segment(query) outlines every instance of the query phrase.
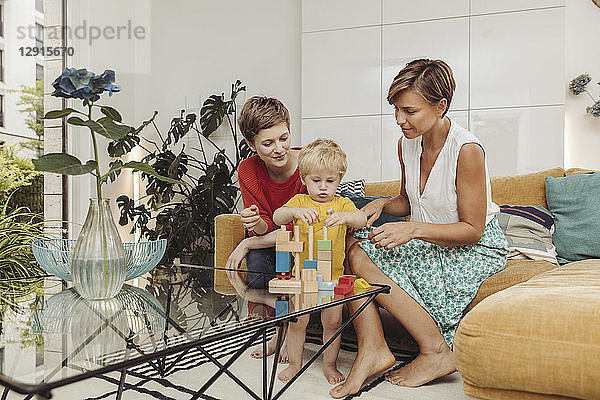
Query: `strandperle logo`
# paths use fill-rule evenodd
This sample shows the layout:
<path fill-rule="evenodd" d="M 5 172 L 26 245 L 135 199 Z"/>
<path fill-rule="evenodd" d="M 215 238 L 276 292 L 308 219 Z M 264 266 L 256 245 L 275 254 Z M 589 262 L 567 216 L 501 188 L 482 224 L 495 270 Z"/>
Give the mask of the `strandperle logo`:
<path fill-rule="evenodd" d="M 66 36 L 67 39 L 87 39 L 90 45 L 95 41 L 100 39 L 113 40 L 142 40 L 146 38 L 146 27 L 139 25 L 134 25 L 132 21 L 128 20 L 126 25 L 104 26 L 89 25 L 86 19 L 81 25 L 74 27 L 44 27 L 44 39 L 61 39 Z M 29 26 L 17 26 L 17 39 L 22 40 L 27 38 L 36 39 L 37 28 L 34 24 Z"/>

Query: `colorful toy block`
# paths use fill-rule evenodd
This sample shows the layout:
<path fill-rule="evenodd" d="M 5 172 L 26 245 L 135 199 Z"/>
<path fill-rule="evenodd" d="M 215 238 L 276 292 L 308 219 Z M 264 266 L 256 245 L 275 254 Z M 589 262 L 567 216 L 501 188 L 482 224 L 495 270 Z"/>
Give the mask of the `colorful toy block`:
<path fill-rule="evenodd" d="M 316 269 L 306 269 L 306 268 L 301 271 L 301 276 L 302 286 L 301 288 L 303 292 L 317 292 L 318 290 L 317 272 Z"/>
<path fill-rule="evenodd" d="M 277 317 L 289 314 L 290 310 L 289 296 L 287 295 L 278 295 L 276 299 L 275 306 L 275 316 Z"/>
<path fill-rule="evenodd" d="M 330 240 L 318 240 L 317 243 L 317 250 L 320 251 L 332 251 L 332 241 Z"/>
<path fill-rule="evenodd" d="M 322 275 L 323 281 L 327 282 L 331 282 L 332 262 L 330 261 L 326 261 L 318 260 L 317 263 L 317 268 L 318 274 Z"/>
<path fill-rule="evenodd" d="M 317 259 L 320 260 L 327 261 L 331 261 L 332 259 L 332 252 L 331 250 L 328 250 L 324 251 L 318 251 L 317 254 Z"/>
<path fill-rule="evenodd" d="M 338 284 L 343 285 L 348 285 L 353 286 L 355 281 L 356 277 L 355 275 L 341 275 L 338 280 Z"/>
<path fill-rule="evenodd" d="M 278 294 L 278 293 L 287 294 L 299 293 L 301 290 L 301 281 L 294 279 L 281 279 L 275 278 L 269 281 L 269 290 L 271 293 Z"/>
<path fill-rule="evenodd" d="M 354 288 L 363 289 L 367 289 L 371 287 L 371 285 L 362 278 L 361 278 L 354 280 Z"/>
<path fill-rule="evenodd" d="M 312 260 L 306 259 L 308 260 L 304 260 L 304 269 L 312 269 L 316 271 L 318 268 L 318 261 L 316 260 Z"/>
<path fill-rule="evenodd" d="M 321 275 L 317 275 L 317 277 L 318 287 L 319 291 L 333 291 L 336 285 L 336 282 L 326 281 L 323 280 L 323 276 Z"/>
<path fill-rule="evenodd" d="M 338 282 L 338 285 L 334 288 L 334 292 L 335 294 L 344 295 L 344 296 L 348 294 L 353 293 L 354 289 L 353 285 L 345 284 Z"/>
<path fill-rule="evenodd" d="M 275 269 L 277 273 L 289 273 L 290 271 L 290 263 L 291 259 L 290 254 L 289 252 L 280 251 L 276 251 L 276 267 Z"/>
<path fill-rule="evenodd" d="M 303 251 L 303 247 L 304 243 L 302 242 L 286 241 L 288 242 L 276 242 L 276 251 L 280 251 L 294 253 L 298 253 Z"/>

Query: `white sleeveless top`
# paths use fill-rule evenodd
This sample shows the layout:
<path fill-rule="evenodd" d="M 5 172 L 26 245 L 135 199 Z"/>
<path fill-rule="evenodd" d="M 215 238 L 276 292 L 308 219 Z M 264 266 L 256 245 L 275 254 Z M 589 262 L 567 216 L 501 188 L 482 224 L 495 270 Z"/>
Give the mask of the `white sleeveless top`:
<path fill-rule="evenodd" d="M 405 167 L 406 189 L 410 204 L 411 221 L 425 222 L 439 224 L 446 224 L 459 222 L 457 207 L 456 176 L 456 170 L 459 153 L 462 146 L 467 143 L 476 143 L 482 147 L 485 156 L 485 150 L 479 140 L 472 134 L 450 119 L 451 125 L 445 142 L 433 166 L 421 196 L 419 189 L 420 173 L 420 164 L 422 149 L 422 136 L 412 139 L 402 138 L 402 157 Z M 491 191 L 487 165 L 487 158 L 485 158 L 486 191 L 487 199 L 486 226 L 499 211 L 499 207 L 491 201 Z"/>

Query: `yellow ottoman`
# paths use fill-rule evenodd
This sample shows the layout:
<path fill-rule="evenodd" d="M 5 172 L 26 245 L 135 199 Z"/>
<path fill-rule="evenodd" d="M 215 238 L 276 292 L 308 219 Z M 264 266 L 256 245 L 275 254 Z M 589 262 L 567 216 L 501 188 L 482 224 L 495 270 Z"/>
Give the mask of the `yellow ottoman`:
<path fill-rule="evenodd" d="M 600 259 L 572 263 L 541 274 L 527 281 L 492 295 L 473 308 L 460 323 L 455 339 L 454 346 L 457 369 L 462 375 L 464 392 L 471 397 L 486 399 L 600 399 Z"/>

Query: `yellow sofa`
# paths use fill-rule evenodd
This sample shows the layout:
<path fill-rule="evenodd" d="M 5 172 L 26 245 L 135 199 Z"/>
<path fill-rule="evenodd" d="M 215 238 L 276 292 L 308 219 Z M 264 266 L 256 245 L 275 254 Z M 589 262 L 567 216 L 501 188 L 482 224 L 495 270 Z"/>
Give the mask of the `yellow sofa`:
<path fill-rule="evenodd" d="M 600 399 L 600 260 L 572 263 L 560 268 L 546 261 L 522 260 L 509 260 L 506 268 L 483 282 L 459 326 L 454 345 L 458 370 L 463 377 L 465 393 L 474 397 L 488 399 L 541 399 L 548 395 L 590 399 Z M 527 205 L 540 205 L 547 208 L 545 192 L 545 176 L 558 177 L 588 171 L 577 169 L 555 168 L 530 174 L 491 178 L 492 199 L 498 204 Z M 231 252 L 244 236 L 244 230 L 238 214 L 225 214 L 215 217 L 215 266 L 223 266 Z M 366 183 L 365 195 L 398 195 L 400 187 L 400 181 Z M 223 271 L 216 271 L 215 276 L 215 290 L 226 295 L 235 293 Z"/>

